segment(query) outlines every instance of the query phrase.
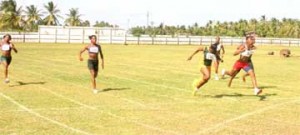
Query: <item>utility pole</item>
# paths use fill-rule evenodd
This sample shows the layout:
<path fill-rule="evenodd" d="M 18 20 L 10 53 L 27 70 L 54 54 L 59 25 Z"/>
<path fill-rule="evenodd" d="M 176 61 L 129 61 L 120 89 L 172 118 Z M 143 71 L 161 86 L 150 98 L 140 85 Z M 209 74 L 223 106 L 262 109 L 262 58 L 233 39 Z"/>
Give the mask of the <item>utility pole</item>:
<path fill-rule="evenodd" d="M 149 27 L 149 20 L 150 14 L 149 16 L 149 11 L 147 11 L 147 25 L 145 26 Z"/>

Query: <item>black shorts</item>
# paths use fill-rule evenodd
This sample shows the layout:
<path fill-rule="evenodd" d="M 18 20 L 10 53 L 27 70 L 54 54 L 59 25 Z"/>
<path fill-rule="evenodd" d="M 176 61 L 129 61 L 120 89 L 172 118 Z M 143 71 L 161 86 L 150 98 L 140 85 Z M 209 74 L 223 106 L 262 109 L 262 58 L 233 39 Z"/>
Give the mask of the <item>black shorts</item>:
<path fill-rule="evenodd" d="M 1 56 L 1 62 L 6 62 L 9 66 L 12 60 L 12 57 L 10 56 Z"/>
<path fill-rule="evenodd" d="M 99 67 L 98 69 L 99 65 L 98 67 L 99 63 L 99 60 L 93 60 L 89 59 L 88 62 L 88 69 L 91 70 L 98 71 Z"/>

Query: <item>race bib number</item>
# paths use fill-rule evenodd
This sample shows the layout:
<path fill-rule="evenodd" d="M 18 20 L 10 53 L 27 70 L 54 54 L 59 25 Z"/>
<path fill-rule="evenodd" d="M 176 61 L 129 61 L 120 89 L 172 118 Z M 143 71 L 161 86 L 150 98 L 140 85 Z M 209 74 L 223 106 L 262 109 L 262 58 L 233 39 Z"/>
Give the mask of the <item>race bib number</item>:
<path fill-rule="evenodd" d="M 217 51 L 220 51 L 221 50 L 221 46 L 223 45 L 219 44 L 217 47 Z"/>
<path fill-rule="evenodd" d="M 89 51 L 93 53 L 98 53 L 99 52 L 99 48 L 97 47 L 93 47 L 89 48 Z"/>
<path fill-rule="evenodd" d="M 254 54 L 254 50 L 250 50 L 249 53 L 250 55 Z"/>
<path fill-rule="evenodd" d="M 242 53 L 240 54 L 243 56 L 249 57 L 255 52 L 251 50 L 249 50 L 251 51 L 247 50 Z"/>
<path fill-rule="evenodd" d="M 2 49 L 3 51 L 7 51 L 10 50 L 10 46 L 8 45 L 2 45 Z"/>
<path fill-rule="evenodd" d="M 215 55 L 211 53 L 207 53 L 206 55 L 206 59 L 209 60 L 214 60 L 215 59 Z"/>

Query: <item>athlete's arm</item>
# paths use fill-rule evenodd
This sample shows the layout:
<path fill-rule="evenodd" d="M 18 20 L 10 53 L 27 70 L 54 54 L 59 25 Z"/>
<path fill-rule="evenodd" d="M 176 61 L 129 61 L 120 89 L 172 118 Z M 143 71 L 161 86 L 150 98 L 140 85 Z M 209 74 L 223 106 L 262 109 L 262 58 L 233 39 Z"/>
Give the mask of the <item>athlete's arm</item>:
<path fill-rule="evenodd" d="M 225 53 L 225 49 L 223 45 L 221 46 L 222 52 L 222 57 L 223 57 Z"/>
<path fill-rule="evenodd" d="M 82 61 L 83 61 L 82 54 L 84 52 L 87 50 L 87 46 L 86 46 L 81 50 L 80 51 L 79 56 L 79 60 Z"/>
<path fill-rule="evenodd" d="M 238 55 L 245 50 L 245 47 L 242 45 L 240 45 L 234 53 L 233 55 L 235 56 Z"/>
<path fill-rule="evenodd" d="M 15 51 L 13 52 L 18 53 L 18 51 L 15 46 L 15 45 L 11 43 L 11 48 Z"/>
<path fill-rule="evenodd" d="M 104 58 L 102 50 L 100 44 L 99 47 L 100 53 L 99 53 L 102 63 L 101 64 L 103 70 L 104 68 Z"/>
<path fill-rule="evenodd" d="M 199 47 L 187 60 L 191 60 L 193 56 L 197 54 L 199 51 L 203 51 L 204 50 L 203 47 Z"/>

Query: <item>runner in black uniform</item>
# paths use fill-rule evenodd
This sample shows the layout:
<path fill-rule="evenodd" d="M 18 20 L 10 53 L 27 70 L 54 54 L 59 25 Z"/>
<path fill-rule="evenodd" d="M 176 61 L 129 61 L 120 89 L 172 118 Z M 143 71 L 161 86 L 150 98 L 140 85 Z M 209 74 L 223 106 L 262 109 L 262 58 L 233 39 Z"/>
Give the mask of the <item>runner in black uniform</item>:
<path fill-rule="evenodd" d="M 88 51 L 89 53 L 89 57 L 87 65 L 88 65 L 88 69 L 90 70 L 91 75 L 91 79 L 92 83 L 93 91 L 95 94 L 99 92 L 98 91 L 96 88 L 96 78 L 98 74 L 98 67 L 99 63 L 98 56 L 99 53 L 102 62 L 101 65 L 102 69 L 104 69 L 104 59 L 102 51 L 101 46 L 96 43 L 97 41 L 97 37 L 94 35 L 90 36 L 89 37 L 90 41 L 91 39 L 91 44 L 90 44 L 86 46 L 80 51 L 79 56 L 80 61 L 84 61 L 83 60 L 82 56 L 81 56 L 83 52 Z"/>

